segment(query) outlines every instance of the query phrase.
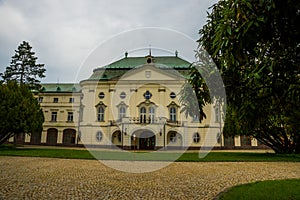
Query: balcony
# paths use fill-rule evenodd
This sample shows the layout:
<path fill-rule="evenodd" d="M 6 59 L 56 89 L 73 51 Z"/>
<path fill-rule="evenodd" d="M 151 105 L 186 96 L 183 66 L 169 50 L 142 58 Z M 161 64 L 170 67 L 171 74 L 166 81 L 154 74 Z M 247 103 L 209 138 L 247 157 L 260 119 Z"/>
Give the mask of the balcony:
<path fill-rule="evenodd" d="M 150 124 L 167 124 L 175 126 L 180 126 L 181 125 L 181 121 L 173 121 L 168 119 L 164 117 L 155 117 L 151 119 L 152 118 L 148 118 L 130 117 L 123 117 L 122 119 L 118 119 L 118 120 L 111 121 L 111 125 L 122 124 L 120 123 L 131 124 L 147 125 Z"/>

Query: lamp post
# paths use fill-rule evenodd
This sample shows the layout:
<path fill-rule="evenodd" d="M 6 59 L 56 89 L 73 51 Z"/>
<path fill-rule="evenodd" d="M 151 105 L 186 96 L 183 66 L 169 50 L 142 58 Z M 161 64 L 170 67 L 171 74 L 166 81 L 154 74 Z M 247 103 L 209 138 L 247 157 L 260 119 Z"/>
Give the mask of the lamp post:
<path fill-rule="evenodd" d="M 136 141 L 136 134 L 134 132 L 133 136 L 134 146 L 134 162 L 136 159 L 135 151 Z"/>
<path fill-rule="evenodd" d="M 134 132 L 133 136 L 134 146 L 134 151 L 135 153 L 136 141 L 136 134 Z"/>

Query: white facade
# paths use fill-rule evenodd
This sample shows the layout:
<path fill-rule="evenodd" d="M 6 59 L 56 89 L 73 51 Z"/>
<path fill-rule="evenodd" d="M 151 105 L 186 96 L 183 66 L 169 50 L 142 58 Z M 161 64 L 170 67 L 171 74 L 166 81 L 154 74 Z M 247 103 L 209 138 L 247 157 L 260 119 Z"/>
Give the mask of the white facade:
<path fill-rule="evenodd" d="M 223 122 L 219 107 L 211 104 L 205 107 L 207 118 L 200 122 L 192 117 L 187 117 L 181 111 L 183 107 L 180 101 L 180 92 L 185 81 L 185 76 L 188 71 L 189 63 L 177 57 L 154 57 L 150 56 L 133 58 L 126 57 L 102 68 L 95 69 L 89 79 L 82 81 L 78 84 L 44 84 L 44 89 L 38 96 L 45 116 L 44 129 L 41 135 L 26 137 L 25 142 L 34 144 L 57 145 L 83 145 L 92 147 L 156 150 L 157 149 L 176 149 L 212 147 L 257 146 L 257 142 L 246 137 L 224 138 L 220 133 L 220 126 Z M 191 100 L 196 97 L 191 96 Z"/>

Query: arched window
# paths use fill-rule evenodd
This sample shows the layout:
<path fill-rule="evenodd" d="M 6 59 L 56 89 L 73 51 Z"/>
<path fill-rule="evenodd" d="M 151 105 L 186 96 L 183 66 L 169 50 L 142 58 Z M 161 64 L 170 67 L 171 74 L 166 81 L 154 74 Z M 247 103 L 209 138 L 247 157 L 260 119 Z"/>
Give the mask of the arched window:
<path fill-rule="evenodd" d="M 100 121 L 104 121 L 104 112 L 105 110 L 103 106 L 99 106 L 101 107 L 98 107 L 97 120 Z"/>
<path fill-rule="evenodd" d="M 145 107 L 141 107 L 140 110 L 140 123 L 146 123 L 146 108 Z"/>
<path fill-rule="evenodd" d="M 176 108 L 175 107 L 171 107 L 170 110 L 170 121 L 176 121 L 177 116 L 176 115 Z"/>
<path fill-rule="evenodd" d="M 149 121 L 150 123 L 154 123 L 155 115 L 155 111 L 154 107 L 149 107 Z"/>
<path fill-rule="evenodd" d="M 119 109 L 119 119 L 121 119 L 126 116 L 126 108 L 123 106 L 122 105 Z"/>

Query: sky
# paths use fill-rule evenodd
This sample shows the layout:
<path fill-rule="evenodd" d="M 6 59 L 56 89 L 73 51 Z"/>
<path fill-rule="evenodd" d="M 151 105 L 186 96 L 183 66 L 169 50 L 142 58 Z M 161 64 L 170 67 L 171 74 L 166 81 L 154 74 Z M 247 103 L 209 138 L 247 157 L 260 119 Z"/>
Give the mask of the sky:
<path fill-rule="evenodd" d="M 163 54 L 170 55 L 177 50 L 180 56 L 191 62 L 193 61 L 193 53 L 197 45 L 196 41 L 199 37 L 198 31 L 206 22 L 207 11 L 217 0 L 136 0 L 28 0 L 0 0 L 0 72 L 4 72 L 5 68 L 9 65 L 15 50 L 22 41 L 28 41 L 32 47 L 38 58 L 37 63 L 45 63 L 46 71 L 46 77 L 42 79 L 42 83 L 71 83 L 80 81 L 92 74 L 92 69 L 102 66 L 122 57 L 126 50 L 130 56 L 145 55 L 145 51 L 151 49 L 153 56 L 158 56 Z M 93 62 L 88 61 L 93 57 Z"/>

